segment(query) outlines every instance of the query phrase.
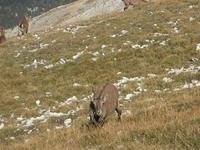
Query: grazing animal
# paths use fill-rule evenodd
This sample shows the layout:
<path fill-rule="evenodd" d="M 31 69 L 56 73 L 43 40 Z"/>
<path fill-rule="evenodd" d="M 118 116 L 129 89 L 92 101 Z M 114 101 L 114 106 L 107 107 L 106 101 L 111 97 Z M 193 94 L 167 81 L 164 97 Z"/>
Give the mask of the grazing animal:
<path fill-rule="evenodd" d="M 5 31 L 4 27 L 0 26 L 0 43 L 3 43 L 5 40 L 6 42 Z"/>
<path fill-rule="evenodd" d="M 119 108 L 118 105 L 118 93 L 117 89 L 114 85 L 107 83 L 108 84 L 104 84 L 98 87 L 96 91 L 94 93 L 93 99 L 90 103 L 90 109 L 89 114 L 90 118 L 90 122 L 95 125 L 98 126 L 100 125 L 101 126 L 104 124 L 105 120 L 108 116 L 112 114 L 116 111 L 118 115 L 118 119 L 121 120 L 121 116 L 122 112 Z"/>
<path fill-rule="evenodd" d="M 133 6 L 137 5 L 138 4 L 142 1 L 143 2 L 148 2 L 148 0 L 122 0 L 125 6 L 124 9 L 124 11 L 128 9 L 130 5 Z"/>
<path fill-rule="evenodd" d="M 25 15 L 19 23 L 18 28 L 18 35 L 19 37 L 21 32 L 21 35 L 24 35 L 28 33 L 29 25 L 30 17 L 26 16 Z"/>

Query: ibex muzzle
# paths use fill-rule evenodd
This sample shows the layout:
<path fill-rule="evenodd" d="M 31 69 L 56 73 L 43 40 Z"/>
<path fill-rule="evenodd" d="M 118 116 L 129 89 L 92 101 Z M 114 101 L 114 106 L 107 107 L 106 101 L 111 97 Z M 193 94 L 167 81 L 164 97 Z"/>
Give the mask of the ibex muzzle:
<path fill-rule="evenodd" d="M 96 91 L 94 93 L 93 99 L 90 104 L 90 111 L 89 113 L 90 117 L 90 121 L 94 124 L 98 126 L 101 125 L 103 125 L 105 120 L 108 116 L 112 114 L 116 111 L 118 115 L 118 119 L 120 120 L 121 119 L 121 115 L 122 111 L 118 108 L 118 93 L 117 89 L 114 85 L 107 83 L 108 84 L 104 84 L 98 87 Z"/>

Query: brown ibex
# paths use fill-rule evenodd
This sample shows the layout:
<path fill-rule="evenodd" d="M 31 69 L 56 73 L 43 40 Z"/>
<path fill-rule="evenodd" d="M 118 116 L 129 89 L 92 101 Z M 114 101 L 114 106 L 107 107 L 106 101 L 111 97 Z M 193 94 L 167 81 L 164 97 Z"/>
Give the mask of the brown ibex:
<path fill-rule="evenodd" d="M 121 0 L 124 2 L 125 8 L 124 6 L 124 11 L 129 8 L 130 4 L 132 6 L 134 6 L 140 3 L 141 2 L 147 2 L 150 0 Z"/>
<path fill-rule="evenodd" d="M 0 26 L 0 43 L 3 43 L 5 40 L 6 42 L 5 31 L 4 27 Z"/>
<path fill-rule="evenodd" d="M 20 22 L 19 21 L 18 30 L 18 37 L 20 34 L 21 32 L 21 35 L 24 35 L 28 33 L 29 25 L 30 17 L 24 16 Z"/>
<path fill-rule="evenodd" d="M 90 121 L 91 123 L 97 126 L 101 126 L 104 124 L 105 120 L 108 116 L 112 114 L 116 111 L 118 115 L 118 119 L 121 120 L 121 116 L 122 112 L 119 108 L 118 105 L 118 92 L 117 88 L 114 85 L 107 83 L 98 87 L 96 91 L 94 92 L 93 99 L 90 103 L 90 112 L 89 110 Z"/>

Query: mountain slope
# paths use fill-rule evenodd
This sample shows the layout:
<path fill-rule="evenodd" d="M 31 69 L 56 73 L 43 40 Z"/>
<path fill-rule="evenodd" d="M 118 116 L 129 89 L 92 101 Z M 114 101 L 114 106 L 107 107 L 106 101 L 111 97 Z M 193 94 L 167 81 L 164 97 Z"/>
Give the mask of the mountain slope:
<path fill-rule="evenodd" d="M 34 32 L 20 39 L 13 37 L 0 46 L 0 102 L 0 149 L 7 149 L 77 149 L 199 149 L 200 133 L 199 129 L 200 123 L 200 60 L 200 40 L 199 31 L 200 17 L 198 13 L 200 5 L 198 1 L 194 0 L 177 1 L 167 0 L 159 4 L 153 3 L 138 6 L 125 12 L 113 13 L 107 16 L 94 18 L 89 20 L 61 27 L 57 27 L 41 32 Z M 123 111 L 122 122 L 117 122 L 115 114 L 106 122 L 103 128 L 92 128 L 88 130 L 83 125 L 88 122 L 88 106 L 91 99 L 92 88 L 107 80 L 117 86 L 120 94 L 120 106 Z"/>
<path fill-rule="evenodd" d="M 51 11 L 46 12 L 39 16 L 33 18 L 30 23 L 30 27 L 29 32 L 33 32 L 47 29 L 56 26 L 62 26 L 75 22 L 89 19 L 96 16 L 100 16 L 116 11 L 122 11 L 123 9 L 123 2 L 120 0 L 110 0 L 106 1 L 102 0 L 95 1 L 97 0 L 80 0 L 73 3 L 65 5 L 60 6 L 50 10 Z M 15 29 L 10 29 L 6 31 L 6 36 L 9 37 L 16 36 L 18 31 L 17 27 L 13 28 Z"/>
<path fill-rule="evenodd" d="M 73 0 L 33 0 L 12 0 L 0 0 L 0 25 L 2 25 L 6 28 L 12 28 L 18 24 L 20 19 L 26 14 L 30 15 L 33 17 L 40 15 L 45 12 L 53 8 L 57 7 L 61 5 L 67 4 L 72 2 L 76 0 Z"/>

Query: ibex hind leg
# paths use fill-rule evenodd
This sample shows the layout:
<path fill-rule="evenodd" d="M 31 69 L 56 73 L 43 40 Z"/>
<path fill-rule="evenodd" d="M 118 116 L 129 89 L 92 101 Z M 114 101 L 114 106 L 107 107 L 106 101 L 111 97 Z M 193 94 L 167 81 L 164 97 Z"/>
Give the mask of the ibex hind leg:
<path fill-rule="evenodd" d="M 118 115 L 118 120 L 122 120 L 121 119 L 122 110 L 121 110 L 118 108 L 115 109 Z"/>

